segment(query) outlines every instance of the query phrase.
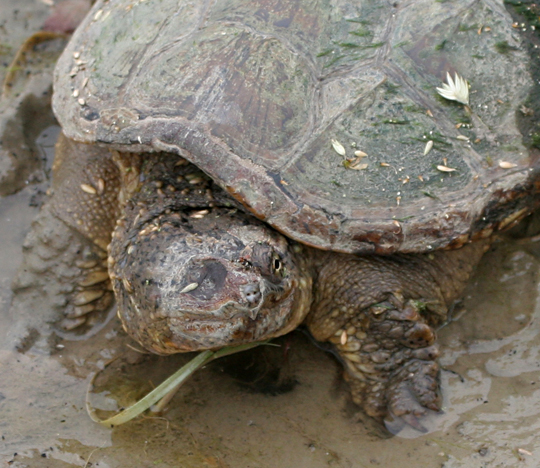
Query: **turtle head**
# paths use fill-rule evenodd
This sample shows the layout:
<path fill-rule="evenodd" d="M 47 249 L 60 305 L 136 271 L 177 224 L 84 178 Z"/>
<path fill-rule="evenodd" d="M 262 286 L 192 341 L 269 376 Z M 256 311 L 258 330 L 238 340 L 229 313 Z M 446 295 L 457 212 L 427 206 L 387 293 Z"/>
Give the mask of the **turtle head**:
<path fill-rule="evenodd" d="M 110 268 L 120 316 L 127 332 L 148 349 L 161 354 L 217 348 L 263 340 L 284 334 L 294 329 L 302 322 L 310 307 L 312 284 L 311 274 L 300 245 L 295 244 L 263 223 L 245 214 L 225 209 L 217 209 L 163 214 L 137 227 L 135 232 L 125 231 L 123 222 L 117 227 L 110 249 Z"/>

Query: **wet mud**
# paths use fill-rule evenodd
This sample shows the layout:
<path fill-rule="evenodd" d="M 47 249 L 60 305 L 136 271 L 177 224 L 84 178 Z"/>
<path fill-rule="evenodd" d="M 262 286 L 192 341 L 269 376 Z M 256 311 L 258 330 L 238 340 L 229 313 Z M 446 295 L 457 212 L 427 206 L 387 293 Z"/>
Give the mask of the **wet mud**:
<path fill-rule="evenodd" d="M 98 372 L 90 402 L 105 415 L 132 403 L 185 363 L 189 356 L 158 357 L 145 354 L 123 331 L 114 317 L 101 331 L 85 339 L 71 340 L 47 331 L 40 310 L 28 310 L 15 317 L 10 315 L 11 282 L 21 258 L 21 245 L 45 192 L 46 182 L 31 184 L 16 194 L 0 199 L 0 467 L 56 468 L 77 467 L 196 467 L 267 468 L 279 466 L 353 468 L 419 466 L 427 468 L 536 467 L 540 466 L 540 309 L 539 287 L 540 242 L 507 235 L 498 239 L 485 256 L 461 303 L 456 305 L 450 322 L 438 331 L 442 350 L 444 413 L 430 415 L 425 424 L 429 432 L 423 435 L 409 428 L 392 427 L 397 434 L 391 437 L 362 415 L 351 402 L 341 376 L 341 366 L 330 352 L 315 345 L 301 330 L 278 340 L 279 348 L 258 349 L 226 361 L 216 361 L 197 373 L 175 396 L 163 414 L 149 414 L 118 428 L 105 428 L 91 421 L 86 412 L 86 394 L 93 376 Z M 41 2 L 1 0 L 0 19 L 0 51 L 5 64 L 24 38 L 44 22 L 49 8 Z M 47 129 L 36 141 L 43 160 L 50 156 L 55 128 Z M 15 348 L 13 329 L 32 322 L 27 341 Z"/>

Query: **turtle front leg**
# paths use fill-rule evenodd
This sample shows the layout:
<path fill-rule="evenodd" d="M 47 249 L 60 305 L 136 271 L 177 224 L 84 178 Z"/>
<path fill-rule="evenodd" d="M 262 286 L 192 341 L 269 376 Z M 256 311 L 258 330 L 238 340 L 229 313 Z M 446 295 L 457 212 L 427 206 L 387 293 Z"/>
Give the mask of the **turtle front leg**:
<path fill-rule="evenodd" d="M 316 339 L 333 342 L 342 358 L 346 369 L 345 378 L 350 384 L 353 400 L 362 407 L 367 414 L 380 420 L 391 414 L 422 430 L 418 420 L 428 409 L 438 411 L 441 404 L 439 388 L 439 367 L 436 361 L 439 354 L 434 327 L 446 320 L 448 308 L 461 294 L 466 283 L 488 244 L 482 242 L 468 245 L 457 251 L 444 251 L 421 255 L 398 255 L 387 257 L 359 257 L 340 255 L 327 256 L 320 264 L 314 309 L 308 320 L 308 326 Z"/>
<path fill-rule="evenodd" d="M 364 313 L 350 321 L 346 330 L 339 330 L 330 341 L 334 342 L 344 361 L 347 371 L 345 375 L 349 383 L 354 401 L 362 406 L 368 415 L 377 418 L 384 418 L 388 413 L 402 418 L 412 426 L 420 428 L 415 419 L 425 414 L 426 408 L 436 411 L 440 409 L 439 382 L 438 378 L 439 368 L 436 360 L 439 355 L 435 331 L 421 315 L 421 307 L 417 301 L 404 302 L 400 294 L 390 296 L 387 300 L 368 308 Z"/>
<path fill-rule="evenodd" d="M 47 321 L 58 321 L 58 310 L 63 311 L 64 317 L 60 322 L 61 329 L 70 330 L 98 318 L 100 312 L 106 312 L 114 300 L 107 268 L 107 249 L 117 217 L 118 207 L 119 172 L 108 151 L 97 147 L 73 142 L 61 136 L 56 146 L 51 194 L 34 223 L 23 246 L 23 262 L 12 286 L 14 294 L 11 309 L 12 314 L 26 314 L 30 311 L 36 312 Z"/>

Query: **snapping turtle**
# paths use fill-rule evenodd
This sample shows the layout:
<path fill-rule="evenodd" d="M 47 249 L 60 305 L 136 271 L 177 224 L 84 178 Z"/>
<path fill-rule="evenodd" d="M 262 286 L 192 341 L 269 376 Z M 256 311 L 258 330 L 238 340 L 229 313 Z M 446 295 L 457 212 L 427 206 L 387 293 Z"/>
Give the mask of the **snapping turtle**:
<path fill-rule="evenodd" d="M 43 210 L 26 245 L 26 260 L 15 286 L 21 293 L 36 285 L 66 312 L 65 328 L 76 327 L 110 306 L 113 288 L 124 329 L 150 351 L 163 354 L 198 350 L 262 340 L 283 334 L 304 323 L 316 340 L 332 342 L 342 359 L 354 400 L 371 416 L 382 419 L 389 413 L 419 427 L 418 416 L 440 408 L 435 328 L 443 323 L 495 232 L 511 225 L 534 209 L 538 200 L 538 165 L 524 145 L 518 126 L 518 111 L 533 86 L 527 62 L 502 1 L 461 0 L 448 3 L 418 0 L 390 4 L 384 1 L 287 2 L 233 0 L 218 2 L 98 0 L 57 63 L 53 107 L 65 135 L 58 143 L 53 172 L 52 196 Z"/>

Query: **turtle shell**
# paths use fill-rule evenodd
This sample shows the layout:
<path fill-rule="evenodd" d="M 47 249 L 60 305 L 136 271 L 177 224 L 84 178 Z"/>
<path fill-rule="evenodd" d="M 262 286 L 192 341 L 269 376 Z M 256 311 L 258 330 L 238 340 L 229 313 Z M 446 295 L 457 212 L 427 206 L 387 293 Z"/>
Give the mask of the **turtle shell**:
<path fill-rule="evenodd" d="M 308 245 L 345 252 L 367 253 L 420 252 L 446 247 L 456 247 L 469 240 L 484 237 L 530 211 L 538 198 L 537 168 L 518 128 L 519 111 L 533 87 L 527 56 L 502 1 L 457 0 L 450 2 L 414 0 L 391 4 L 382 0 L 333 1 L 222 0 L 218 2 L 196 2 L 184 0 L 99 0 L 74 35 L 57 66 L 55 76 L 54 110 L 67 136 L 82 142 L 103 144 L 122 151 L 166 151 L 178 154 L 198 165 L 258 217 L 285 234 Z M 442 98 L 437 92 L 449 74 L 455 80 L 456 73 L 468 81 L 470 106 Z"/>

